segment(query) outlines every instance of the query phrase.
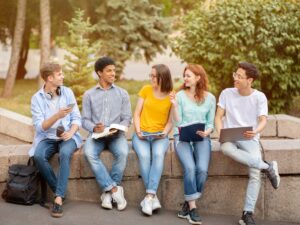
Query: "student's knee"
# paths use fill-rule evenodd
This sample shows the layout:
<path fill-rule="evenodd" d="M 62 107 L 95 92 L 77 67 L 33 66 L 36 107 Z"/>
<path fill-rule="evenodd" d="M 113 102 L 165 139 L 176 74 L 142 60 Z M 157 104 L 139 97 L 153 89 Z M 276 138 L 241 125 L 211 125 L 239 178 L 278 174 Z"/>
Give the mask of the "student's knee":
<path fill-rule="evenodd" d="M 228 142 L 221 144 L 220 149 L 224 155 L 231 155 L 233 150 L 232 145 L 232 143 Z"/>

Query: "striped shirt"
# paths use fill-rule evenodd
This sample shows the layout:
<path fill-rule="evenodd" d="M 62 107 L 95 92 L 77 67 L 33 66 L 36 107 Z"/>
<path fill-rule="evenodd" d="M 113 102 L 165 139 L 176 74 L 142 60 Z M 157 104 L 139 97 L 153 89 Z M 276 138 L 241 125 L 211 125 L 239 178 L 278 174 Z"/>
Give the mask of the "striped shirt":
<path fill-rule="evenodd" d="M 98 83 L 97 86 L 86 91 L 83 97 L 82 114 L 82 127 L 91 133 L 93 132 L 93 129 L 97 123 L 101 123 L 105 125 L 105 127 L 109 127 L 112 123 L 119 124 L 129 127 L 131 123 L 132 117 L 129 95 L 127 91 L 113 84 L 110 88 L 106 90 L 102 88 Z"/>

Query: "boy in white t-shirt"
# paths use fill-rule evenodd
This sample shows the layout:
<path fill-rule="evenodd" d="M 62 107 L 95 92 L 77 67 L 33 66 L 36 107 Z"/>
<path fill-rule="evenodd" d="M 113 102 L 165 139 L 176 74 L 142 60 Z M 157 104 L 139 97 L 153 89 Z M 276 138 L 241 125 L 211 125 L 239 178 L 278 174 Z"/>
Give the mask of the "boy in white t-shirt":
<path fill-rule="evenodd" d="M 252 217 L 259 192 L 261 183 L 260 170 L 266 173 L 272 185 L 276 190 L 279 187 L 280 179 L 277 162 L 273 161 L 269 163 L 262 160 L 261 150 L 259 142 L 260 133 L 265 127 L 267 122 L 268 108 L 266 96 L 261 92 L 252 88 L 252 83 L 259 77 L 259 72 L 254 65 L 246 62 L 242 62 L 238 64 L 237 71 L 233 73 L 234 83 L 234 88 L 228 88 L 222 91 L 219 99 L 217 112 L 215 118 L 215 124 L 219 135 L 222 128 L 232 128 L 237 127 L 252 126 L 253 130 L 245 132 L 244 135 L 248 140 L 221 143 L 221 149 L 223 153 L 236 161 L 248 166 L 249 168 L 249 178 L 242 218 L 240 219 L 239 224 L 244 225 L 256 225 Z"/>

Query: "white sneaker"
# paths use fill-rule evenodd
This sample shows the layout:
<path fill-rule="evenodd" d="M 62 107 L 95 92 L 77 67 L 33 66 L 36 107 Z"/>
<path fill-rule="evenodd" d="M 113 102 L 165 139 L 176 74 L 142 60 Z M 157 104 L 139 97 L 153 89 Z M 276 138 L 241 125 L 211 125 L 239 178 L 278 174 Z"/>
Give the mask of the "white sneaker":
<path fill-rule="evenodd" d="M 107 209 L 111 209 L 113 208 L 112 205 L 112 197 L 110 192 L 103 192 L 100 198 L 102 203 L 101 205 L 102 207 Z"/>
<path fill-rule="evenodd" d="M 124 197 L 124 192 L 123 187 L 119 186 L 117 186 L 117 191 L 113 193 L 112 194 L 112 198 L 117 204 L 117 209 L 120 211 L 125 209 L 127 205 L 127 202 Z"/>
<path fill-rule="evenodd" d="M 141 203 L 142 208 L 142 212 L 147 215 L 151 216 L 152 215 L 152 211 L 153 199 L 148 197 L 145 197 Z"/>
<path fill-rule="evenodd" d="M 161 208 L 162 207 L 158 198 L 157 199 L 157 195 L 155 195 L 154 199 L 153 197 L 152 205 L 152 209 L 153 211 Z"/>

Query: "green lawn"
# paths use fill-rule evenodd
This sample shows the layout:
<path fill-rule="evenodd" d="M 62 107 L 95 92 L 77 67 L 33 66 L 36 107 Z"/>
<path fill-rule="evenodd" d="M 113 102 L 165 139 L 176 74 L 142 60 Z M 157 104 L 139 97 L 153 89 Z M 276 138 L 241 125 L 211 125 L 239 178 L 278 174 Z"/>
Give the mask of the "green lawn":
<path fill-rule="evenodd" d="M 30 103 L 31 97 L 38 89 L 37 80 L 17 80 L 13 92 L 13 96 L 9 98 L 0 98 L 0 107 L 31 117 L 30 108 Z M 139 81 L 127 80 L 123 81 L 116 82 L 117 85 L 127 90 L 130 96 L 131 106 L 132 110 L 134 110 L 137 100 L 137 94 L 141 87 L 149 81 Z M 4 84 L 4 80 L 0 78 L 0 95 L 2 92 Z M 96 80 L 95 83 L 96 85 Z"/>
<path fill-rule="evenodd" d="M 13 92 L 13 96 L 7 99 L 3 98 L 0 98 L 0 107 L 31 117 L 30 108 L 30 100 L 32 95 L 36 92 L 38 88 L 37 84 L 37 80 L 17 80 Z M 134 110 L 137 100 L 137 94 L 141 87 L 150 81 L 143 81 L 125 80 L 123 81 L 116 82 L 117 85 L 127 90 L 130 96 L 132 112 Z M 300 118 L 300 96 L 293 99 L 293 107 L 288 114 L 295 116 Z M 4 84 L 4 80 L 0 78 L 0 95 L 2 92 Z M 178 87 L 179 83 L 175 83 L 174 87 Z M 96 85 L 96 80 L 95 83 Z"/>

